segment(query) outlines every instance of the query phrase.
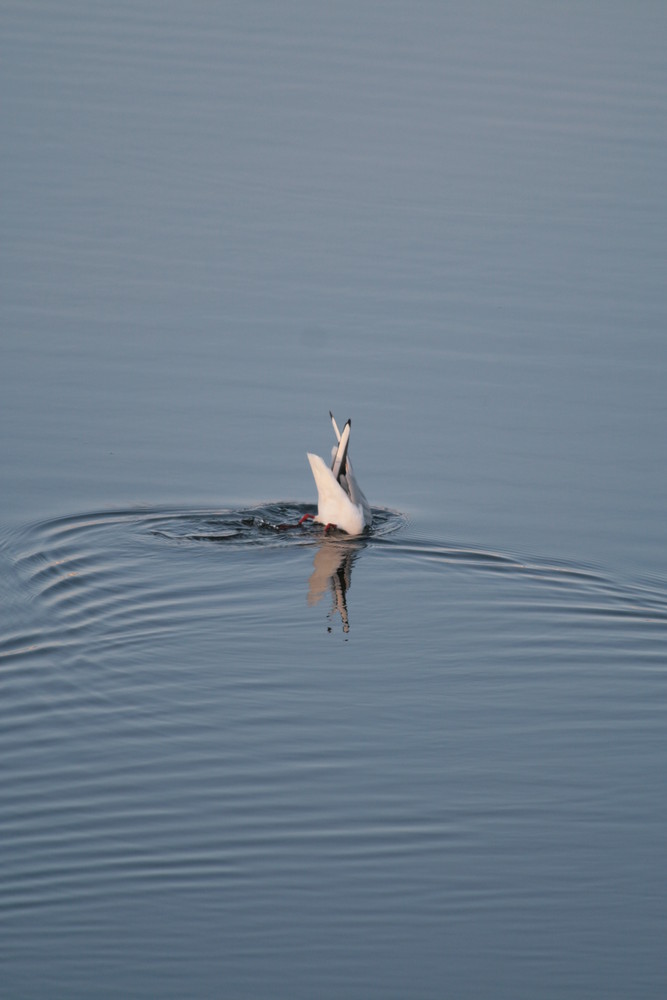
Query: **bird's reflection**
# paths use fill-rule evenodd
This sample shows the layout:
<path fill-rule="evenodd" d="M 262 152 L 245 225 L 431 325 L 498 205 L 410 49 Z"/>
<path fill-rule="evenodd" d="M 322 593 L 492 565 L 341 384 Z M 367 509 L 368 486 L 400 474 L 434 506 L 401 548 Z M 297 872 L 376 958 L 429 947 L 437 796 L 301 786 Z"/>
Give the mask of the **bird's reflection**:
<path fill-rule="evenodd" d="M 308 605 L 312 606 L 320 602 L 325 593 L 329 589 L 333 598 L 332 608 L 329 617 L 332 621 L 336 614 L 340 615 L 343 632 L 347 634 L 350 628 L 347 605 L 347 591 L 351 584 L 352 565 L 365 543 L 360 540 L 325 538 L 319 546 L 314 556 L 313 570 L 308 583 Z"/>

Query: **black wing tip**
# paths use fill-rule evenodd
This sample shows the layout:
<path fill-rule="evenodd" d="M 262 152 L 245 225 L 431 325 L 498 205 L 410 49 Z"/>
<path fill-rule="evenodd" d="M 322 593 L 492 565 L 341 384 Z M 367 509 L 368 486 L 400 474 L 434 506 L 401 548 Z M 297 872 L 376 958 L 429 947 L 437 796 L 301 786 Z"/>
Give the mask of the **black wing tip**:
<path fill-rule="evenodd" d="M 334 416 L 330 408 L 329 413 L 330 418 L 333 422 L 335 420 Z M 351 418 L 348 418 L 345 425 L 344 426 L 350 425 L 351 427 Z"/>

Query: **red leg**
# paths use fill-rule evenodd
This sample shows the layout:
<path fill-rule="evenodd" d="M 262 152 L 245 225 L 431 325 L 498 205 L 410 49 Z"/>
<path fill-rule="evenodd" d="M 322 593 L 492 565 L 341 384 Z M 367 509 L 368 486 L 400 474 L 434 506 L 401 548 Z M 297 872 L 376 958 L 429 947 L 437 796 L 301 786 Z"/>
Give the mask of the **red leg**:
<path fill-rule="evenodd" d="M 314 520 L 315 516 L 314 514 L 310 513 L 305 513 L 300 519 L 298 523 L 300 525 L 301 525 L 308 520 Z"/>

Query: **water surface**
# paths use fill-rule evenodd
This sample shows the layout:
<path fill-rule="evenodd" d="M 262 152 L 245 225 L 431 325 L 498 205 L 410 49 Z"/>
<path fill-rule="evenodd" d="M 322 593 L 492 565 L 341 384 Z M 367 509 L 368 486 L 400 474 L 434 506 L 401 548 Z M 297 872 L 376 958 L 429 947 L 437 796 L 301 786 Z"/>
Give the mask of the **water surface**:
<path fill-rule="evenodd" d="M 8 997 L 602 997 L 665 996 L 667 569 L 665 202 L 666 14 L 661 4 L 527 8 L 523 3 L 338 5 L 120 4 L 108 9 L 62 0 L 3 6 L 3 175 L 0 320 L 0 718 L 2 882 L 0 957 Z M 356 540 L 293 526 L 316 500 L 305 451 L 330 452 L 329 410 L 352 421 L 351 456 L 375 514 L 371 533 Z"/>

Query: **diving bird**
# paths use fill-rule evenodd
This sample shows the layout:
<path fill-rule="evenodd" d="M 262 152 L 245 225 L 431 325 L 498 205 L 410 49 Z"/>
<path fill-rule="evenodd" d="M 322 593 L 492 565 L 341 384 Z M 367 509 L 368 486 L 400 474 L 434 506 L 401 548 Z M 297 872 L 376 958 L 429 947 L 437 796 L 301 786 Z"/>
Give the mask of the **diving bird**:
<path fill-rule="evenodd" d="M 355 478 L 348 454 L 351 420 L 347 421 L 341 433 L 331 412 L 329 412 L 337 442 L 332 451 L 332 458 L 330 468 L 319 455 L 307 454 L 318 492 L 318 515 L 305 515 L 302 521 L 309 518 L 325 525 L 327 529 L 336 528 L 350 535 L 359 535 L 371 524 L 372 516 L 370 507 Z"/>

